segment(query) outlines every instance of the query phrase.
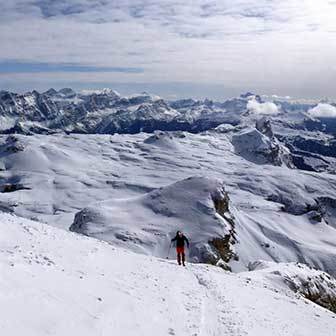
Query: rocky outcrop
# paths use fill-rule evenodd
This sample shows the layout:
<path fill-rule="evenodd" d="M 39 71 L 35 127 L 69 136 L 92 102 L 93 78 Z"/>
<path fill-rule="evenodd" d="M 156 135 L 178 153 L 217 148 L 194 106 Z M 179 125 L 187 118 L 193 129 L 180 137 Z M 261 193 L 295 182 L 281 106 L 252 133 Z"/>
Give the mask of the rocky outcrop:
<path fill-rule="evenodd" d="M 230 200 L 228 194 L 225 190 L 215 190 L 211 195 L 212 200 L 214 204 L 215 209 L 218 215 L 222 217 L 229 225 L 228 233 L 221 237 L 215 237 L 208 241 L 212 252 L 205 255 L 204 256 L 205 261 L 211 264 L 214 264 L 221 267 L 226 270 L 231 270 L 229 263 L 233 258 L 237 260 L 239 256 L 233 251 L 233 246 L 236 242 L 235 231 L 235 225 L 234 218 L 230 212 Z"/>
<path fill-rule="evenodd" d="M 3 145 L 0 146 L 0 151 L 6 153 L 6 154 L 10 154 L 24 151 L 24 146 L 21 142 L 20 144 L 19 138 L 14 135 L 11 135 L 7 137 Z"/>
<path fill-rule="evenodd" d="M 336 228 L 336 199 L 326 196 L 322 197 L 318 197 L 316 200 L 316 209 L 315 214 L 316 212 L 315 219 L 320 222 L 323 218 L 327 224 L 335 228 Z"/>
<path fill-rule="evenodd" d="M 274 135 L 270 120 L 264 117 L 256 121 L 256 129 L 269 138 L 272 139 L 274 138 Z"/>
<path fill-rule="evenodd" d="M 336 279 L 327 273 L 299 263 L 279 263 L 279 264 L 263 261 L 257 261 L 249 264 L 249 270 L 256 272 L 254 276 L 261 275 L 271 281 L 276 286 L 285 286 L 295 293 L 319 305 L 336 313 Z"/>
<path fill-rule="evenodd" d="M 20 190 L 28 190 L 31 188 L 26 187 L 22 184 L 18 183 L 6 183 L 2 185 L 0 185 L 0 192 L 5 193 L 14 192 Z"/>
<path fill-rule="evenodd" d="M 308 135 L 280 136 L 281 139 L 292 152 L 293 160 L 294 165 L 299 169 L 310 171 L 321 172 L 326 171 L 335 174 L 336 172 L 336 142 L 333 136 L 313 133 L 309 133 Z"/>
<path fill-rule="evenodd" d="M 155 133 L 144 140 L 144 144 L 159 147 L 164 149 L 170 148 L 168 149 L 178 150 L 179 146 L 178 142 L 175 140 L 173 134 L 168 132 L 156 131 Z"/>
<path fill-rule="evenodd" d="M 272 164 L 278 166 L 284 165 L 293 169 L 291 154 L 288 148 L 283 145 L 274 137 L 270 137 L 264 134 L 255 128 L 247 128 L 232 136 L 232 143 L 237 154 L 240 155 L 249 161 L 259 164 Z M 266 127 L 265 132 L 270 134 L 270 130 Z"/>

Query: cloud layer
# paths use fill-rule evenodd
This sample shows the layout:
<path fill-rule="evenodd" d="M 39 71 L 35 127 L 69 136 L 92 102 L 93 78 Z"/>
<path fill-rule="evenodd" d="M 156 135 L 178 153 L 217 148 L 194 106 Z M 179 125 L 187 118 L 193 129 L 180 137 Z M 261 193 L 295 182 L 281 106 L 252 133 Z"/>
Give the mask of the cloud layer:
<path fill-rule="evenodd" d="M 137 72 L 92 71 L 84 80 L 88 83 L 181 83 L 223 86 L 223 96 L 226 90 L 258 90 L 267 94 L 300 95 L 306 96 L 319 95 L 324 96 L 334 94 L 330 84 L 336 75 L 334 60 L 336 53 L 336 1 L 294 0 L 275 1 L 271 0 L 224 0 L 218 1 L 190 0 L 127 0 L 123 1 L 109 0 L 0 0 L 0 60 L 1 64 L 8 62 L 20 64 L 42 63 L 54 68 L 63 64 L 70 64 L 74 67 L 112 69 L 143 69 Z M 64 73 L 60 67 L 59 72 L 46 70 L 34 78 L 34 83 L 60 83 L 69 81 L 83 83 L 83 75 L 77 71 Z M 24 72 L 11 76 L 0 69 L 0 82 L 4 85 L 18 85 L 29 82 Z"/>
<path fill-rule="evenodd" d="M 272 102 L 268 102 L 260 103 L 254 99 L 250 99 L 247 104 L 247 109 L 253 113 L 263 115 L 275 115 L 279 113 L 279 110 L 277 105 Z"/>
<path fill-rule="evenodd" d="M 336 107 L 332 105 L 325 103 L 319 103 L 318 105 L 308 111 L 308 113 L 311 117 L 318 118 L 336 118 Z"/>

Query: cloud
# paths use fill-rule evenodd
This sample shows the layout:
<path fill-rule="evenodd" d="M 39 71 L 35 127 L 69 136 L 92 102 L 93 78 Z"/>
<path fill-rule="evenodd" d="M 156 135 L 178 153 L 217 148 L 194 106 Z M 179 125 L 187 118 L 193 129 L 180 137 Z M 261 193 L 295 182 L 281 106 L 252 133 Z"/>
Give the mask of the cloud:
<path fill-rule="evenodd" d="M 319 103 L 318 105 L 308 110 L 308 114 L 312 117 L 317 118 L 336 118 L 336 107 L 332 105 L 325 103 Z"/>
<path fill-rule="evenodd" d="M 141 80 L 150 83 L 170 83 L 175 82 L 213 84 L 245 91 L 250 90 L 270 94 L 308 96 L 312 94 L 324 96 L 335 94 L 331 83 L 336 74 L 334 63 L 336 22 L 334 18 L 335 6 L 329 1 L 295 0 L 274 1 L 266 0 L 189 0 L 127 0 L 123 1 L 107 0 L 0 0 L 0 62 L 59 64 L 73 64 L 79 67 L 89 67 L 98 71 L 89 71 L 91 81 L 105 81 L 105 74 L 109 72 L 111 83 L 120 79 L 118 71 L 104 71 L 104 69 L 142 69 L 144 74 Z M 53 78 L 55 71 L 50 72 L 46 70 L 35 75 L 42 81 Z M 71 80 L 73 76 L 67 68 L 64 80 Z M 3 82 L 13 81 L 10 72 Z M 140 77 L 136 71 L 133 75 L 134 82 Z M 64 69 L 58 66 L 60 73 L 64 74 Z M 21 80 L 16 75 L 17 85 Z"/>
<path fill-rule="evenodd" d="M 143 72 L 143 68 L 129 67 L 108 67 L 88 66 L 75 64 L 59 63 L 47 63 L 19 62 L 13 61 L 1 62 L 0 60 L 0 74 L 28 73 L 44 73 L 65 72 L 78 73 L 76 72 L 90 73 L 94 72 L 95 73 L 139 73 Z"/>
<path fill-rule="evenodd" d="M 250 99 L 247 104 L 247 109 L 253 113 L 263 115 L 275 115 L 279 113 L 280 112 L 278 106 L 272 102 L 259 103 L 259 102 L 254 99 Z"/>
<path fill-rule="evenodd" d="M 281 96 L 274 94 L 271 96 L 273 99 L 285 100 L 289 100 L 292 98 L 289 96 Z"/>

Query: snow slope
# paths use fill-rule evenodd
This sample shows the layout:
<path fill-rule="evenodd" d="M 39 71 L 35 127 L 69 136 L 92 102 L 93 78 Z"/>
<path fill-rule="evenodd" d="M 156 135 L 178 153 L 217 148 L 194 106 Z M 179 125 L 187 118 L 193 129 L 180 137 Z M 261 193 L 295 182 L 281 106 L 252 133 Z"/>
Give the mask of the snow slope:
<path fill-rule="evenodd" d="M 335 274 L 336 268 L 334 242 L 336 238 L 335 228 L 323 222 L 319 223 L 315 222 L 310 219 L 311 214 L 295 215 L 281 211 L 276 204 L 259 200 L 258 208 L 244 207 L 234 199 L 230 201 L 225 199 L 224 183 L 219 180 L 202 177 L 192 177 L 148 193 L 144 196 L 119 200 L 106 201 L 93 204 L 77 214 L 71 229 L 78 232 L 105 240 L 116 246 L 122 246 L 137 252 L 163 257 L 167 255 L 170 239 L 178 229 L 184 229 L 191 241 L 189 255 L 192 261 L 218 263 L 221 254 L 216 251 L 209 242 L 216 238 L 222 239 L 225 248 L 225 236 L 229 239 L 229 248 L 233 253 L 224 252 L 221 260 L 230 261 L 230 267 L 235 271 L 241 271 L 247 268 L 248 263 L 259 259 L 272 260 L 278 262 L 298 261 Z M 222 214 L 215 207 L 215 199 L 230 203 Z"/>
<path fill-rule="evenodd" d="M 220 335 L 281 336 L 288 335 L 303 336 L 334 335 L 336 331 L 335 314 L 283 288 L 276 288 L 266 279 L 251 279 L 252 272 L 239 275 L 225 272 L 219 268 L 205 265 L 189 264 L 184 268 L 177 266 L 175 262 L 137 254 L 111 246 L 103 242 L 0 212 L 0 265 L 1 269 L 0 286 L 0 327 L 2 335 L 44 336 L 48 334 L 57 335 L 128 335 L 159 335 L 199 336 Z"/>
<path fill-rule="evenodd" d="M 117 229 L 129 227 L 127 236 L 137 235 L 140 231 L 146 239 L 145 253 L 165 257 L 170 235 L 178 229 L 186 229 L 196 246 L 201 230 L 193 230 L 194 218 L 203 215 L 201 222 L 210 224 L 204 226 L 204 243 L 215 233 L 226 232 L 220 226 L 212 225 L 213 208 L 207 208 L 207 197 L 192 183 L 169 192 L 169 185 L 193 176 L 202 176 L 208 179 L 219 179 L 229 194 L 235 220 L 236 242 L 234 249 L 240 259 L 231 261 L 231 268 L 235 271 L 246 270 L 248 263 L 261 259 L 279 262 L 300 261 L 336 275 L 335 241 L 336 233 L 333 217 L 336 201 L 336 176 L 331 174 L 308 172 L 270 164 L 256 164 L 237 155 L 231 141 L 231 134 L 214 131 L 200 134 L 166 133 L 127 135 L 50 135 L 2 137 L 0 160 L 3 166 L 0 177 L 2 187 L 8 189 L 7 183 L 11 185 L 14 191 L 1 194 L 1 208 L 27 218 L 32 217 L 59 227 L 68 228 L 72 223 L 76 213 L 87 207 L 101 215 L 99 222 L 103 232 L 99 237 L 119 245 L 123 240 L 113 238 Z M 166 188 L 165 208 L 152 198 L 150 192 L 159 188 Z M 192 193 L 194 207 L 179 205 L 177 200 L 186 201 L 179 195 L 189 189 Z M 133 241 L 126 247 L 139 251 L 144 245 Z M 143 198 L 149 201 L 144 207 Z M 197 211 L 197 201 L 200 207 Z"/>
<path fill-rule="evenodd" d="M 193 177 L 177 182 L 169 186 L 157 189 L 142 196 L 129 199 L 111 200 L 92 205 L 77 214 L 70 230 L 101 239 L 107 241 L 116 246 L 121 246 L 140 253 L 162 257 L 166 257 L 168 252 L 173 253 L 169 248 L 171 238 L 175 236 L 177 230 L 183 229 L 187 234 L 191 243 L 189 256 L 195 262 L 208 262 L 212 255 L 214 260 L 220 258 L 207 242 L 214 238 L 228 236 L 233 228 L 230 222 L 231 216 L 229 212 L 228 199 L 223 183 L 219 180 L 200 177 Z M 221 216 L 215 209 L 214 202 L 223 202 L 223 213 Z"/>

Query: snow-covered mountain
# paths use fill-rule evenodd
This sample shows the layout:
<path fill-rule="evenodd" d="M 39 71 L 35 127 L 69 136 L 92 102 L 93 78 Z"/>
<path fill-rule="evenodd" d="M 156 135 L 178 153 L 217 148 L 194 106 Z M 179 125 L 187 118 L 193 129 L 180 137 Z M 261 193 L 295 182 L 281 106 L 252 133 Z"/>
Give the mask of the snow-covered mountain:
<path fill-rule="evenodd" d="M 238 271 L 247 270 L 249 262 L 261 259 L 279 262 L 299 261 L 336 275 L 335 251 L 336 225 L 334 214 L 336 206 L 336 175 L 305 171 L 291 167 L 288 155 L 273 144 L 273 138 L 256 130 L 247 142 L 240 141 L 238 151 L 236 137 L 245 136 L 244 129 L 238 126 L 227 129 L 221 128 L 198 134 L 182 132 L 157 132 L 152 135 L 141 133 L 133 135 L 37 135 L 31 136 L 17 135 L 3 136 L 0 147 L 2 167 L 1 176 L 1 207 L 20 216 L 46 222 L 56 226 L 86 234 L 135 251 L 166 258 L 170 238 L 177 229 L 184 228 L 191 237 L 193 242 L 189 257 L 197 261 L 205 261 Z M 264 143 L 258 142 L 265 137 L 269 140 Z M 227 193 L 229 201 L 224 196 L 216 197 Z"/>
<path fill-rule="evenodd" d="M 292 162 L 297 168 L 313 171 L 326 171 L 335 172 L 336 166 L 336 153 L 334 135 L 336 131 L 335 113 L 336 108 L 334 103 L 304 102 L 285 100 L 264 101 L 260 96 L 249 93 L 244 94 L 237 98 L 230 99 L 223 102 L 215 102 L 207 99 L 203 100 L 185 99 L 174 101 L 166 101 L 157 96 L 145 93 L 124 97 L 114 90 L 109 89 L 86 91 L 77 93 L 70 88 L 65 88 L 60 90 L 50 89 L 42 94 L 36 91 L 20 94 L 4 91 L 0 91 L 0 129 L 2 133 L 38 134 L 67 133 L 110 134 L 120 133 L 133 134 L 141 132 L 152 132 L 156 130 L 169 131 L 184 131 L 196 133 L 216 128 L 221 125 L 245 126 L 250 125 L 254 128 L 259 119 L 267 119 L 273 129 L 273 135 L 292 151 Z M 266 139 L 259 139 L 264 143 Z M 277 147 L 282 148 L 280 143 Z"/>
<path fill-rule="evenodd" d="M 0 261 L 6 276 L 1 279 L 0 304 L 7 307 L 3 314 L 0 329 L 9 335 L 18 321 L 25 335 L 64 334 L 71 332 L 86 334 L 120 334 L 127 322 L 129 335 L 149 333 L 155 327 L 158 335 L 268 335 L 271 330 L 274 335 L 333 335 L 335 331 L 335 313 L 336 257 L 336 152 L 333 123 L 335 105 L 331 102 L 301 102 L 286 100 L 268 100 L 251 93 L 222 102 L 188 99 L 171 101 L 146 93 L 124 97 L 110 89 L 77 93 L 69 88 L 39 93 L 35 91 L 23 94 L 0 92 Z M 174 262 L 175 252 L 169 243 L 177 230 L 183 230 L 190 240 L 190 248 L 187 252 L 187 269 L 178 269 Z M 38 320 L 34 314 L 43 301 L 47 308 Z M 115 315 L 126 316 L 119 321 Z"/>

